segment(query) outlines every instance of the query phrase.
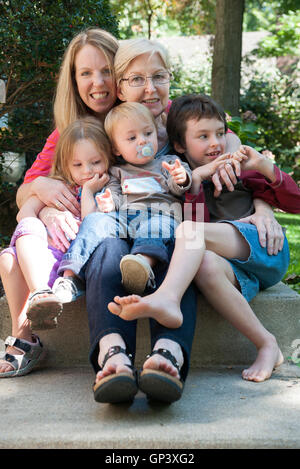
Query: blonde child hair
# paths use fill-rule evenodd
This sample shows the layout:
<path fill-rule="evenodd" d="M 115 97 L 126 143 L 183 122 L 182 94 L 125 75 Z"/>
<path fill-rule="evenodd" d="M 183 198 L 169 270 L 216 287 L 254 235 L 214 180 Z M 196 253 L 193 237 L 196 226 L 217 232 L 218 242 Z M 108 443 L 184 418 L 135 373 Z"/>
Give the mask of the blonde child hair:
<path fill-rule="evenodd" d="M 95 145 L 97 149 L 104 157 L 106 165 L 106 171 L 113 163 L 114 159 L 111 150 L 111 146 L 102 123 L 97 119 L 91 116 L 86 116 L 71 123 L 62 133 L 56 146 L 55 155 L 50 175 L 52 178 L 63 180 L 74 186 L 75 184 L 69 168 L 71 159 L 72 159 L 75 144 L 80 140 L 85 139 L 90 141 Z"/>
<path fill-rule="evenodd" d="M 117 86 L 119 86 L 122 78 L 123 78 L 126 71 L 132 60 L 141 55 L 146 54 L 150 54 L 150 58 L 156 53 L 158 53 L 167 70 L 170 71 L 170 61 L 168 52 L 163 45 L 156 41 L 145 39 L 147 38 L 138 38 L 134 39 L 126 40 L 121 42 L 115 56 L 114 62 L 115 76 Z"/>
<path fill-rule="evenodd" d="M 64 54 L 59 76 L 54 103 L 54 116 L 55 124 L 60 134 L 71 122 L 93 112 L 85 105 L 78 93 L 75 77 L 75 61 L 77 53 L 86 45 L 91 45 L 100 50 L 104 55 L 109 65 L 112 76 L 114 80 L 114 69 L 113 64 L 115 55 L 119 45 L 117 39 L 109 33 L 101 29 L 87 29 L 74 37 L 70 43 Z"/>
<path fill-rule="evenodd" d="M 119 122 L 123 119 L 134 120 L 142 120 L 150 123 L 154 125 L 157 131 L 157 125 L 154 117 L 150 111 L 143 105 L 139 103 L 135 102 L 125 102 L 111 109 L 107 115 L 104 122 L 104 128 L 107 135 L 113 147 L 115 145 L 115 141 L 114 137 L 116 133 L 118 126 Z"/>

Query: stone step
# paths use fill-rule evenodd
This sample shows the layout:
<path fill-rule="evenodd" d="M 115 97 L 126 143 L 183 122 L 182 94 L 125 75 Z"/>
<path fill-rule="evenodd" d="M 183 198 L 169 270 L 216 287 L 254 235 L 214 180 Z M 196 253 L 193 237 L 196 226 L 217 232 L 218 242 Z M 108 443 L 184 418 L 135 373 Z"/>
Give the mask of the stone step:
<path fill-rule="evenodd" d="M 129 449 L 151 449 L 153 464 L 160 449 L 175 449 L 167 452 L 176 454 L 177 449 L 182 449 L 184 453 L 193 454 L 192 449 L 221 449 L 238 448 L 293 449 L 300 448 L 300 421 L 299 416 L 300 368 L 292 363 L 278 367 L 271 379 L 262 383 L 247 382 L 241 379 L 241 367 L 210 367 L 190 371 L 182 398 L 171 405 L 147 402 L 144 394 L 139 391 L 133 403 L 114 405 L 96 403 L 93 398 L 92 387 L 94 376 L 91 367 L 55 368 L 36 370 L 27 376 L 11 379 L 2 379 L 0 387 L 0 449 L 103 449 L 96 454 L 98 465 L 103 457 L 110 457 L 117 454 L 117 449 L 123 449 L 123 455 L 130 454 Z M 196 450 L 194 460 L 187 461 L 200 463 L 203 458 Z"/>
<path fill-rule="evenodd" d="M 251 363 L 256 355 L 255 347 L 226 321 L 214 311 L 201 295 L 199 294 L 197 323 L 193 345 L 191 360 L 191 368 L 196 369 L 203 366 L 218 365 L 234 365 Z M 47 350 L 45 365 L 49 367 L 83 366 L 88 364 L 89 337 L 86 312 L 84 299 L 79 299 L 77 302 L 65 305 L 57 330 L 40 331 L 39 335 Z M 258 294 L 251 304 L 254 311 L 267 329 L 276 336 L 285 358 L 290 357 L 295 350 L 295 344 L 300 343 L 300 296 L 281 282 L 271 288 Z M 136 363 L 139 367 L 150 350 L 148 320 L 143 319 L 138 322 Z M 0 337 L 3 350 L 3 341 L 11 332 L 11 326 L 9 310 L 4 296 L 0 300 Z"/>

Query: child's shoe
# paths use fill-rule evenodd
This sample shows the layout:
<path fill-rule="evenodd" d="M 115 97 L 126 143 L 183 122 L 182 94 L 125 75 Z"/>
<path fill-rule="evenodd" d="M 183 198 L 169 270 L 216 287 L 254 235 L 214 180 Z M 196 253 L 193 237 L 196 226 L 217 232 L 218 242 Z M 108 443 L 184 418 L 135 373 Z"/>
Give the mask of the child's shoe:
<path fill-rule="evenodd" d="M 141 295 L 147 287 L 155 288 L 155 277 L 152 269 L 146 259 L 140 254 L 132 255 L 131 254 L 123 256 L 120 263 L 120 268 L 122 275 L 122 282 L 125 288 L 129 293 Z"/>
<path fill-rule="evenodd" d="M 77 277 L 65 276 L 67 277 L 58 277 L 55 281 L 53 285 L 52 290 L 62 303 L 68 303 L 74 301 L 85 294 L 85 288 L 83 282 Z"/>
<path fill-rule="evenodd" d="M 30 321 L 30 323 L 32 330 L 40 330 L 53 329 L 57 327 L 57 319 L 60 315 L 62 311 L 62 303 L 60 300 L 49 287 L 44 288 L 36 290 L 30 294 L 28 301 L 27 317 Z"/>

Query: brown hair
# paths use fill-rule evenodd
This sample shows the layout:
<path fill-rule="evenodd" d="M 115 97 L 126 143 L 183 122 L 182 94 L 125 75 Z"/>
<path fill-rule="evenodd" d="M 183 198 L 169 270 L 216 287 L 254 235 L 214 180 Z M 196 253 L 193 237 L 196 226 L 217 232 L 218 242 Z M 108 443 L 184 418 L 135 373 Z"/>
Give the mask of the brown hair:
<path fill-rule="evenodd" d="M 51 171 L 50 176 L 54 178 L 63 180 L 74 186 L 74 183 L 70 170 L 70 162 L 73 156 L 74 146 L 78 141 L 83 139 L 90 140 L 105 159 L 106 167 L 106 171 L 113 163 L 114 159 L 111 152 L 111 146 L 106 134 L 102 123 L 97 119 L 91 116 L 86 116 L 71 123 L 62 133 L 56 146 L 55 156 Z"/>
<path fill-rule="evenodd" d="M 188 120 L 195 119 L 198 121 L 203 118 L 209 118 L 207 119 L 215 118 L 224 123 L 225 131 L 227 131 L 226 115 L 221 106 L 216 103 L 213 99 L 206 95 L 194 94 L 190 94 L 177 98 L 173 101 L 168 114 L 167 121 L 167 131 L 170 143 L 173 147 L 176 142 L 184 149 L 186 145 L 185 137 Z"/>

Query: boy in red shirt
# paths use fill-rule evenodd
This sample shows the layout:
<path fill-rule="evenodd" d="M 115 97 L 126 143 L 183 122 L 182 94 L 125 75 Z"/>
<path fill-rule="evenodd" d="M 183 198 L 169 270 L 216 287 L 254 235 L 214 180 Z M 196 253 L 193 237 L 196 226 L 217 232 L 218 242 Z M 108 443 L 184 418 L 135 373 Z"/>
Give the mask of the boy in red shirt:
<path fill-rule="evenodd" d="M 166 278 L 156 293 L 142 298 L 135 295 L 122 298 L 117 297 L 109 306 L 110 311 L 127 320 L 150 316 L 168 327 L 179 327 L 183 320 L 180 308 L 182 295 L 192 279 L 211 305 L 230 322 L 256 346 L 258 354 L 254 363 L 241 374 L 245 380 L 262 381 L 269 378 L 274 367 L 283 363 L 283 357 L 274 336 L 264 328 L 251 309 L 249 302 L 260 290 L 270 287 L 282 279 L 289 265 L 289 250 L 286 236 L 282 247 L 277 255 L 268 255 L 267 248 L 260 245 L 256 226 L 246 222 L 254 211 L 253 198 L 260 198 L 271 205 L 292 213 L 300 213 L 300 190 L 292 178 L 275 166 L 272 162 L 251 147 L 243 146 L 224 162 L 224 136 L 227 128 L 225 113 L 211 98 L 199 94 L 180 97 L 173 102 L 169 113 L 167 126 L 170 142 L 178 153 L 185 156 L 193 171 L 191 191 L 186 195 L 185 214 L 190 211 L 192 221 L 186 221 L 177 228 L 175 248 Z M 224 165 L 235 170 L 237 180 L 233 191 L 223 188 L 215 187 L 212 181 L 213 175 Z"/>

